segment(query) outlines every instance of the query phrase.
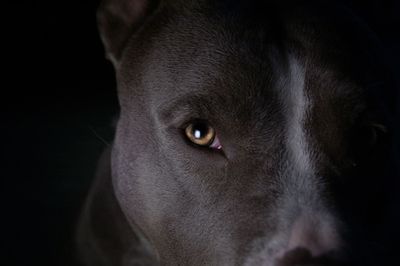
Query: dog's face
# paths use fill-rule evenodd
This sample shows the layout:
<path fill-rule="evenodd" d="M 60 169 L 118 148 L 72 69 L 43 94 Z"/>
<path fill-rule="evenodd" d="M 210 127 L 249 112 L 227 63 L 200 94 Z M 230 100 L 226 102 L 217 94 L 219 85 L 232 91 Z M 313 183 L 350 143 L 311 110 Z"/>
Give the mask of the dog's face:
<path fill-rule="evenodd" d="M 373 93 L 381 85 L 380 65 L 372 55 L 363 34 L 351 29 L 352 19 L 341 19 L 331 7 L 324 9 L 311 4 L 307 6 L 264 4 L 253 1 L 165 1 L 160 4 L 149 1 L 110 1 L 103 5 L 99 16 L 104 43 L 116 69 L 121 112 L 114 145 L 112 166 L 115 191 L 121 206 L 129 221 L 140 228 L 149 240 L 163 265 L 339 265 L 353 260 L 366 266 L 364 259 L 373 262 L 369 255 L 383 254 L 375 245 L 380 239 L 386 195 L 385 150 L 387 146 L 381 116 L 375 112 L 380 103 Z"/>

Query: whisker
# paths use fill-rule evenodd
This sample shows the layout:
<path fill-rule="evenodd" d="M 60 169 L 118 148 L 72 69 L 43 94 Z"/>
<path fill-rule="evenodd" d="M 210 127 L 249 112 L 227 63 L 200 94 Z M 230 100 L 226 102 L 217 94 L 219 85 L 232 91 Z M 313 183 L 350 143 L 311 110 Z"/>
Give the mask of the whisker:
<path fill-rule="evenodd" d="M 110 146 L 110 142 L 109 144 L 104 138 L 100 136 L 92 126 L 88 126 L 88 127 L 93 134 L 103 143 L 108 147 Z"/>

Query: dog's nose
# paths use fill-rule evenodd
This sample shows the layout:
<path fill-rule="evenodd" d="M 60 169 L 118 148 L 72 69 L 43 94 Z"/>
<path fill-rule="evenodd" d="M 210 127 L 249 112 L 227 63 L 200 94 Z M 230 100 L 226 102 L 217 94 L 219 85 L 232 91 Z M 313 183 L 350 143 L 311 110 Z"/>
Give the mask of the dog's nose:
<path fill-rule="evenodd" d="M 333 220 L 327 217 L 323 217 L 323 218 L 319 215 L 311 215 L 307 216 L 303 216 L 296 220 L 292 226 L 287 248 L 290 250 L 298 248 L 304 248 L 310 251 L 312 256 L 318 256 L 332 251 L 338 249 L 340 245 L 339 232 L 338 226 L 336 224 Z"/>
<path fill-rule="evenodd" d="M 303 216 L 296 220 L 292 226 L 287 246 L 280 256 L 277 260 L 277 266 L 303 266 L 338 265 L 337 257 L 340 251 L 341 242 L 339 235 L 339 230 L 336 224 L 333 220 L 326 217 L 323 220 L 320 216 L 316 215 L 314 216 Z"/>
<path fill-rule="evenodd" d="M 328 253 L 327 254 L 323 254 L 319 256 L 313 256 L 310 251 L 304 248 L 297 248 L 292 250 L 285 253 L 283 257 L 277 260 L 275 264 L 277 266 L 340 266 L 345 265 L 336 258 Z"/>

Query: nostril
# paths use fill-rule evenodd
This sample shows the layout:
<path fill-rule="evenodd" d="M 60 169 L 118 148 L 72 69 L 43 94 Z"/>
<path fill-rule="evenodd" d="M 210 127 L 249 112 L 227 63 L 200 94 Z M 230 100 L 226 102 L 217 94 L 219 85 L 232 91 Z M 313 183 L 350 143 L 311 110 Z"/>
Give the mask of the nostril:
<path fill-rule="evenodd" d="M 337 261 L 332 258 L 329 254 L 321 255 L 315 258 L 310 251 L 304 248 L 297 248 L 287 252 L 279 259 L 277 259 L 275 265 L 278 266 L 335 266 L 342 265 Z"/>
<path fill-rule="evenodd" d="M 303 264 L 310 263 L 312 256 L 310 251 L 306 249 L 302 248 L 298 248 L 296 249 L 288 252 L 279 260 L 278 261 L 277 266 L 285 266 Z"/>
<path fill-rule="evenodd" d="M 343 248 L 338 226 L 333 218 L 319 214 L 309 215 L 302 215 L 295 220 L 290 229 L 287 245 L 275 258 L 276 266 L 318 266 L 343 265 L 338 259 L 343 259 L 342 249 Z"/>
<path fill-rule="evenodd" d="M 308 217 L 302 217 L 293 224 L 286 251 L 294 250 L 300 248 L 309 252 L 311 256 L 316 257 L 327 253 L 340 248 L 341 244 L 340 238 L 338 234 L 338 230 L 336 226 L 328 221 L 323 224 L 319 219 L 315 219 Z"/>

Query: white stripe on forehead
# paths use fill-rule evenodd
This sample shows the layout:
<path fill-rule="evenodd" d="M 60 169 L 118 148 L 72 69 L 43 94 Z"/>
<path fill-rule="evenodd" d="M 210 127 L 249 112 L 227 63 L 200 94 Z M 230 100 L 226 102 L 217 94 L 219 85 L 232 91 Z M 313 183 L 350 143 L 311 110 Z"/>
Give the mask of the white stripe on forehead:
<path fill-rule="evenodd" d="M 313 164 L 311 154 L 311 148 L 306 135 L 305 126 L 308 111 L 311 107 L 311 100 L 307 97 L 305 89 L 305 70 L 293 56 L 289 56 L 289 73 L 287 84 L 286 104 L 287 108 L 287 136 L 286 142 L 290 160 L 293 165 L 293 169 L 297 171 L 300 174 L 305 174 L 313 172 Z"/>

